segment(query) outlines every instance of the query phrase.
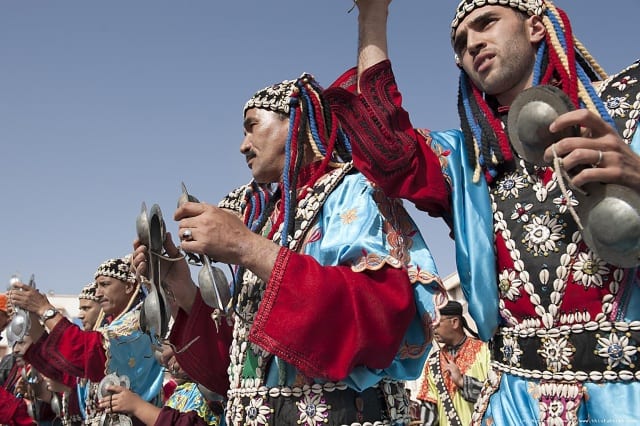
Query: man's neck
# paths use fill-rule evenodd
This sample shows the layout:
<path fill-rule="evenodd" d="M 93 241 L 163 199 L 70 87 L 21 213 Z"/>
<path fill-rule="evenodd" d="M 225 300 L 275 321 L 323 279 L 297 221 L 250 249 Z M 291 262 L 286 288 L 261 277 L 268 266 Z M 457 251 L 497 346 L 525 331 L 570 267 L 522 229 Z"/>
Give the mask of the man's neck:
<path fill-rule="evenodd" d="M 456 344 L 450 345 L 446 345 L 445 348 L 448 352 L 452 353 L 456 353 L 465 342 L 467 338 L 467 336 L 463 334 Z"/>

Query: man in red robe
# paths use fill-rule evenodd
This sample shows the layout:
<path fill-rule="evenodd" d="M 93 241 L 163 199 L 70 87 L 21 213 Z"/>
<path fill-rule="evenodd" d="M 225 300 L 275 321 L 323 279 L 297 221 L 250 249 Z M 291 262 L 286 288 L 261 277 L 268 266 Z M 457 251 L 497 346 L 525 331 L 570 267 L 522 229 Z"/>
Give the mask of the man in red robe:
<path fill-rule="evenodd" d="M 132 389 L 146 400 L 159 404 L 163 375 L 162 368 L 154 356 L 150 337 L 140 331 L 139 316 L 143 295 L 140 286 L 130 268 L 129 258 L 115 258 L 103 262 L 95 272 L 96 293 L 103 311 L 96 331 L 85 331 L 59 313 L 44 294 L 29 286 L 19 283 L 14 284 L 10 294 L 11 303 L 32 313 L 32 328 L 30 333 L 35 343 L 26 352 L 25 359 L 46 376 L 68 386 L 74 386 L 76 378 L 88 378 L 87 388 L 79 389 L 81 403 L 88 402 L 84 409 L 86 422 L 99 421 L 104 412 L 97 408 L 99 382 L 108 374 L 114 374 L 121 378 L 126 377 Z M 38 321 L 46 328 L 38 327 Z"/>
<path fill-rule="evenodd" d="M 204 254 L 217 261 L 237 265 L 231 307 L 207 306 L 204 289 L 194 286 L 185 260 L 173 262 L 164 280 L 181 306 L 170 336 L 179 363 L 191 377 L 213 391 L 228 395 L 226 420 L 229 425 L 262 424 L 346 424 L 376 422 L 406 423 L 409 419 L 408 401 L 402 380 L 418 378 L 431 341 L 431 325 L 435 315 L 434 297 L 442 293 L 431 255 L 417 229 L 397 200 L 391 200 L 352 168 L 349 141 L 325 103 L 321 87 L 308 73 L 295 80 L 285 81 L 259 91 L 244 105 L 244 139 L 239 147 L 255 180 L 231 193 L 216 207 L 202 203 L 186 202 L 173 215 L 178 222 L 183 251 Z M 135 265 L 147 262 L 146 247 L 136 244 Z M 164 245 L 170 257 L 181 256 L 169 237 Z"/>

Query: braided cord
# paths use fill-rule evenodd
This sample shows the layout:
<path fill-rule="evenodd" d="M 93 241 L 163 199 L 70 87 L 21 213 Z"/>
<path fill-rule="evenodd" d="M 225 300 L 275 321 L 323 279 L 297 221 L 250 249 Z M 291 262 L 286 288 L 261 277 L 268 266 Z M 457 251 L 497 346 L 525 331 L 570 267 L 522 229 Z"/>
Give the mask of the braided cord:
<path fill-rule="evenodd" d="M 321 110 L 321 106 L 316 103 L 316 99 L 311 97 L 308 91 L 301 82 L 299 86 L 302 98 L 306 104 L 308 109 L 308 114 L 310 133 L 312 137 L 310 141 L 313 149 L 316 154 L 325 157 L 327 151 L 324 145 L 324 138 L 322 138 L 318 130 L 318 123 L 316 122 L 317 116 L 322 117 L 322 114 L 316 114 L 316 111 Z M 321 124 L 322 128 L 325 128 L 323 121 Z"/>
<path fill-rule="evenodd" d="M 289 127 L 287 139 L 285 146 L 285 164 L 283 174 L 283 198 L 284 218 L 283 216 L 284 226 L 281 236 L 280 245 L 287 246 L 288 242 L 288 231 L 292 213 L 292 203 L 295 198 L 294 193 L 296 186 L 294 180 L 297 178 L 296 173 L 292 173 L 292 169 L 291 164 L 297 164 L 298 150 L 297 150 L 300 125 L 300 121 L 304 118 L 304 113 L 296 93 L 291 94 Z"/>
<path fill-rule="evenodd" d="M 474 174 L 473 181 L 476 182 L 479 180 L 480 172 L 484 164 L 484 159 L 480 151 L 482 136 L 481 130 L 477 122 L 473 119 L 473 115 L 470 103 L 468 81 L 464 72 L 462 72 L 460 77 L 459 88 L 459 112 L 463 120 L 463 133 L 466 140 L 473 141 L 466 146 L 472 145 L 472 149 L 469 153 L 470 159 L 474 165 Z"/>
<path fill-rule="evenodd" d="M 576 50 L 573 43 L 578 40 L 572 34 L 569 22 L 565 12 L 560 9 L 553 7 L 553 9 L 560 17 L 562 22 L 558 21 L 557 17 L 549 12 L 548 16 L 553 28 L 555 37 L 552 39 L 557 40 L 562 49 L 555 49 L 559 57 L 567 59 L 562 62 L 569 64 L 568 76 L 575 76 L 569 83 L 570 94 L 573 94 L 574 80 L 576 83 L 576 98 L 574 101 L 577 107 L 584 107 L 598 114 L 609 124 L 615 128 L 615 123 L 606 109 L 602 101 L 593 87 L 587 73 L 575 58 Z M 579 52 L 585 60 L 597 73 L 604 72 L 582 45 Z M 565 29 L 566 37 L 560 30 Z M 589 57 L 585 58 L 585 53 Z"/>
<path fill-rule="evenodd" d="M 581 57 L 588 63 L 594 72 L 601 80 L 605 80 L 609 76 L 605 71 L 595 59 L 581 42 L 574 36 L 574 44 Z"/>
<path fill-rule="evenodd" d="M 541 75 L 543 68 L 544 58 L 546 50 L 546 43 L 542 42 L 539 47 L 536 56 L 536 60 L 534 66 L 534 71 L 532 84 L 535 86 L 539 85 L 541 81 Z"/>

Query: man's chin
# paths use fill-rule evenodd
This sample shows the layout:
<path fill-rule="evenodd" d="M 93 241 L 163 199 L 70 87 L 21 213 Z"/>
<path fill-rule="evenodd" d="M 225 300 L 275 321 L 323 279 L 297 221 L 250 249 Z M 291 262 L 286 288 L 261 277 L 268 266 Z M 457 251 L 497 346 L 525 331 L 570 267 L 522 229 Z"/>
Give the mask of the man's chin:
<path fill-rule="evenodd" d="M 105 315 L 111 315 L 112 311 L 112 306 L 107 303 L 101 303 L 100 306 Z"/>

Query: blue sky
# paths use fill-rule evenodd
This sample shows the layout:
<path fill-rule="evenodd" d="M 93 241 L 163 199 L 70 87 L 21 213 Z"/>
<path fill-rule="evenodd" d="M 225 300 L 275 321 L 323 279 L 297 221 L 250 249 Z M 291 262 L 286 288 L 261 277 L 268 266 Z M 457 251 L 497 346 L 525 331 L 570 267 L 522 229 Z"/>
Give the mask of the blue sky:
<path fill-rule="evenodd" d="M 126 0 L 101 1 L 61 0 L 46 2 L 25 0 L 0 3 L 0 200 L 0 279 L 7 283 L 14 272 L 26 279 L 33 273 L 40 290 L 75 295 L 92 277 L 101 261 L 130 252 L 141 202 L 160 205 L 170 232 L 178 228 L 172 219 L 182 180 L 200 200 L 215 203 L 233 188 L 251 179 L 239 148 L 242 136 L 242 107 L 253 92 L 265 86 L 310 71 L 325 87 L 356 61 L 357 13 L 348 13 L 350 0 L 299 1 L 289 0 L 206 1 Z M 457 70 L 452 61 L 448 28 L 456 2 L 441 0 L 396 0 L 390 7 L 390 49 L 396 75 L 415 126 L 436 129 L 456 127 Z M 637 23 L 640 12 L 639 0 L 557 0 L 555 4 L 565 9 L 572 20 L 575 33 L 608 72 L 618 71 L 639 57 Z M 443 277 L 455 271 L 453 247 L 444 224 L 412 210 L 435 256 Z"/>

